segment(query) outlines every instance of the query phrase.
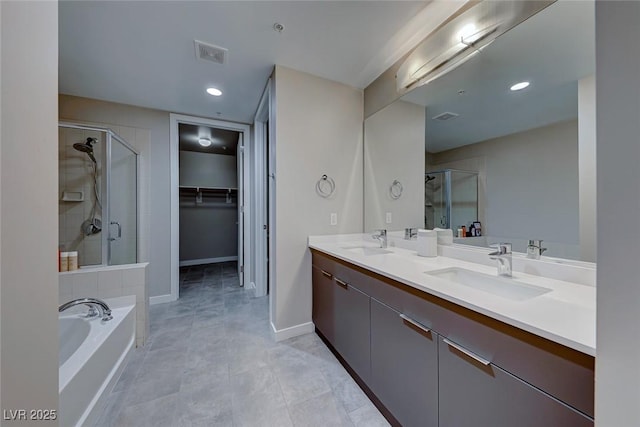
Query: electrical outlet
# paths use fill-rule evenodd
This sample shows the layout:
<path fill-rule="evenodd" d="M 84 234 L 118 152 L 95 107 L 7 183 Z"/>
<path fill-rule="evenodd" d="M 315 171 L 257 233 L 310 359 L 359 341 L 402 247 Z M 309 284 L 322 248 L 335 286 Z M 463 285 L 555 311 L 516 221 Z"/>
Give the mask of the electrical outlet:
<path fill-rule="evenodd" d="M 391 224 L 392 222 L 392 214 L 391 212 L 387 212 L 386 215 L 386 222 L 387 224 Z"/>
<path fill-rule="evenodd" d="M 337 213 L 331 213 L 330 216 L 330 225 L 334 226 L 338 224 L 338 220 Z"/>

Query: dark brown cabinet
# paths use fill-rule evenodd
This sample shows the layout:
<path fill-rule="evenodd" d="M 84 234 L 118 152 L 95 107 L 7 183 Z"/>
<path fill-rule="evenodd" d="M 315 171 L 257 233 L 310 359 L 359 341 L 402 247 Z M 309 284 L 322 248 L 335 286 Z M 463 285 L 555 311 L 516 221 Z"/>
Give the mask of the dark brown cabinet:
<path fill-rule="evenodd" d="M 315 326 L 331 343 L 335 340 L 335 304 L 333 274 L 313 265 L 312 270 L 313 289 L 312 296 L 312 319 Z"/>
<path fill-rule="evenodd" d="M 371 379 L 370 388 L 397 420 L 401 424 L 406 427 L 438 427 L 438 366 L 437 335 L 423 325 L 372 298 L 371 303 Z"/>
<path fill-rule="evenodd" d="M 562 403 L 556 399 L 492 364 L 480 362 L 467 354 L 450 345 L 440 336 L 439 341 L 439 423 L 440 427 L 475 427 L 480 426 L 503 427 L 547 427 L 552 426 L 575 427 L 586 427 L 593 426 L 593 420 Z"/>
<path fill-rule="evenodd" d="M 336 270 L 330 265 L 313 265 L 312 270 L 313 288 L 312 319 L 316 328 L 333 346 L 355 372 L 365 381 L 370 378 L 370 297 L 336 275 Z"/>
<path fill-rule="evenodd" d="M 408 427 L 522 426 L 527 427 L 549 426 L 584 427 L 593 426 L 594 358 L 556 343 L 341 260 L 313 250 L 313 320 L 316 328 L 350 368 L 360 377 L 368 393 L 375 395 L 375 402 L 393 423 Z"/>

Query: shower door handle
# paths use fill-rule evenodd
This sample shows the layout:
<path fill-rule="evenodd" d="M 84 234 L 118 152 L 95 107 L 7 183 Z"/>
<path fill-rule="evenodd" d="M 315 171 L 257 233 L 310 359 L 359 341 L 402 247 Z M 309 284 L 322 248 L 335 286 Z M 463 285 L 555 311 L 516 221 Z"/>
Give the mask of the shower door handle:
<path fill-rule="evenodd" d="M 120 239 L 122 236 L 122 228 L 120 223 L 116 221 L 111 221 L 110 224 L 113 225 L 117 225 L 118 230 L 117 237 L 115 238 L 109 236 L 108 240 L 110 241 L 114 241 Z"/>

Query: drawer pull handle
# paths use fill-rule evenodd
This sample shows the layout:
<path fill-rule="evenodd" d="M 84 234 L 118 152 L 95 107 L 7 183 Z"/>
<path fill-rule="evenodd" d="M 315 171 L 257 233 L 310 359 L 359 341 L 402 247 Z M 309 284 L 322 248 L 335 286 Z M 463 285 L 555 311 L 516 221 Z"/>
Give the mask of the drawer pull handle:
<path fill-rule="evenodd" d="M 432 331 L 431 330 L 418 322 L 412 319 L 404 314 L 400 314 L 400 317 L 405 321 L 418 328 L 426 333 L 430 333 Z"/>
<path fill-rule="evenodd" d="M 453 342 L 443 337 L 443 341 L 448 345 L 452 347 L 473 359 L 485 366 L 489 366 L 491 362 L 488 360 L 481 357 L 476 354 Z"/>
<path fill-rule="evenodd" d="M 322 274 L 327 277 L 330 278 L 332 278 L 332 274 L 327 272 L 323 270 L 321 270 Z"/>
<path fill-rule="evenodd" d="M 348 288 L 348 284 L 345 282 L 337 278 L 335 278 L 335 282 L 339 285 L 346 289 Z"/>

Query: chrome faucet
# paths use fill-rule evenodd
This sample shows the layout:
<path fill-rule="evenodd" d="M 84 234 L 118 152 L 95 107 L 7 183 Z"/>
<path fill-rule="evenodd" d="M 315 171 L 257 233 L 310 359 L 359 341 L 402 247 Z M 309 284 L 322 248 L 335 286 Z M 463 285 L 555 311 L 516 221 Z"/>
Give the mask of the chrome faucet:
<path fill-rule="evenodd" d="M 387 248 L 387 230 L 385 229 L 379 229 L 376 234 L 373 234 L 372 237 L 373 238 L 380 241 L 380 248 Z"/>
<path fill-rule="evenodd" d="M 527 254 L 527 258 L 536 259 L 540 259 L 541 256 L 543 252 L 547 250 L 547 248 L 543 248 L 542 245 L 543 240 L 528 240 Z"/>
<path fill-rule="evenodd" d="M 489 254 L 491 259 L 497 260 L 498 275 L 501 276 L 512 277 L 512 247 L 511 243 L 497 243 L 489 246 L 497 249 L 496 251 Z"/>
<path fill-rule="evenodd" d="M 418 231 L 417 228 L 405 228 L 404 239 L 406 240 L 410 240 L 417 236 Z"/>
<path fill-rule="evenodd" d="M 89 311 L 86 317 L 95 317 L 100 316 L 103 321 L 108 321 L 112 319 L 111 310 L 107 304 L 103 301 L 99 299 L 93 298 L 80 298 L 68 302 L 59 306 L 59 313 L 78 305 L 86 305 L 89 307 Z"/>

